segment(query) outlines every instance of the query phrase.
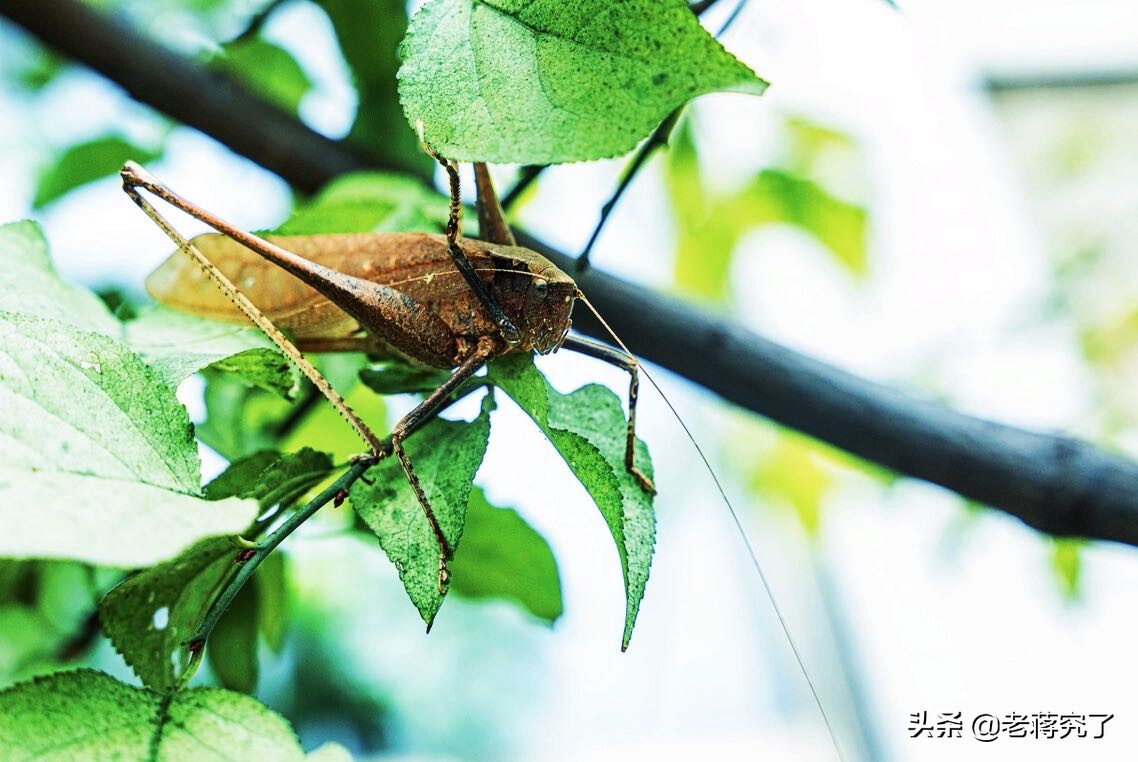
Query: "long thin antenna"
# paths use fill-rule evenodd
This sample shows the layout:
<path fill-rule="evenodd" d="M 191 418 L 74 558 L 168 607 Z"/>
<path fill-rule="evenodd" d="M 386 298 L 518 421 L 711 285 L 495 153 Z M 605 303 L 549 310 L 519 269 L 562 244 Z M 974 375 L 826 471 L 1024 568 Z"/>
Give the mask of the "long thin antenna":
<path fill-rule="evenodd" d="M 712 465 L 687 425 L 663 390 L 636 355 L 631 351 L 586 297 L 578 290 L 578 297 L 587 307 L 617 344 L 635 363 L 660 395 L 698 454 L 728 510 L 734 524 L 755 569 L 785 637 L 792 651 L 796 661 L 808 685 L 815 703 L 827 729 L 839 761 L 845 761 L 835 730 L 821 699 L 813 679 L 797 646 L 785 617 L 777 601 L 762 565 L 738 515 Z"/>

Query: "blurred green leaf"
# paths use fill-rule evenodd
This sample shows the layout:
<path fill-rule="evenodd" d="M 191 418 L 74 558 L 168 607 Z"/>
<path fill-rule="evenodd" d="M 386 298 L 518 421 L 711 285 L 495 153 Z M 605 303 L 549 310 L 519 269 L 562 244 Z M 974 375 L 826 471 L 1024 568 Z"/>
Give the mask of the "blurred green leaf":
<path fill-rule="evenodd" d="M 211 633 L 206 654 L 211 670 L 223 688 L 249 694 L 255 690 L 259 673 L 257 656 L 260 600 L 260 587 L 251 581 L 242 587 Z"/>
<path fill-rule="evenodd" d="M 383 550 L 396 567 L 409 596 L 430 630 L 443 599 L 439 589 L 439 547 L 427 518 L 396 457 L 388 457 L 370 471 L 368 481 L 358 480 L 350 489 L 352 507 L 377 536 Z M 494 400 L 487 394 L 480 414 L 472 423 L 434 419 L 405 442 L 406 452 L 448 544 L 452 549 L 457 547 L 462 536 L 472 483 L 485 454 L 490 428 L 489 414 Z"/>
<path fill-rule="evenodd" d="M 1069 600 L 1076 600 L 1081 595 L 1082 555 L 1081 550 L 1085 544 L 1084 540 L 1065 538 L 1053 538 L 1052 543 L 1052 569 L 1063 596 Z"/>
<path fill-rule="evenodd" d="M 620 401 L 608 388 L 597 385 L 587 385 L 567 395 L 557 392 L 537 369 L 529 355 L 508 355 L 491 362 L 489 378 L 515 401 L 547 436 L 596 503 L 615 541 L 621 564 L 627 600 L 622 650 L 628 646 L 649 574 L 655 539 L 655 516 L 652 496 L 643 491 L 624 465 L 626 421 Z M 650 479 L 654 473 L 646 445 L 637 440 L 636 464 Z"/>
<path fill-rule="evenodd" d="M 819 449 L 812 441 L 804 437 L 783 433 L 778 438 L 774 447 L 759 456 L 757 467 L 752 471 L 749 485 L 752 491 L 770 500 L 787 505 L 794 511 L 807 535 L 813 538 L 817 538 L 820 525 L 822 500 L 832 485 L 833 478 L 820 462 Z"/>
<path fill-rule="evenodd" d="M 539 619 L 552 623 L 563 614 L 563 600 L 557 564 L 548 542 L 513 509 L 494 506 L 489 503 L 481 489 L 476 488 L 471 492 L 462 541 L 450 565 L 452 577 L 451 588 L 455 593 L 471 599 L 500 598 L 513 601 Z"/>
<path fill-rule="evenodd" d="M 325 186 L 311 202 L 295 211 L 275 232 L 284 235 L 307 235 L 325 233 L 376 232 L 437 232 L 443 229 L 448 219 L 449 203 L 445 198 L 427 188 L 420 182 L 407 177 L 375 172 L 358 172 L 342 176 Z"/>
<path fill-rule="evenodd" d="M 105 632 L 118 652 L 147 686 L 162 692 L 173 690 L 192 656 L 185 643 L 196 632 L 219 588 L 236 569 L 235 559 L 244 545 L 231 536 L 203 540 L 177 558 L 144 570 L 130 577 L 108 593 L 99 607 L 100 618 Z"/>
<path fill-rule="evenodd" d="M 616 4 L 602 0 L 563 3 L 558 0 L 499 0 L 475 3 L 470 0 L 431 0 L 416 13 L 400 49 L 404 60 L 399 72 L 399 92 L 405 115 L 412 126 L 422 122 L 426 139 L 439 153 L 457 160 L 542 164 L 605 158 L 628 152 L 676 108 L 697 95 L 723 90 L 760 94 L 768 84 L 723 48 L 702 26 L 683 0 L 635 0 Z"/>
<path fill-rule="evenodd" d="M 155 760 L 161 762 L 196 759 L 273 760 L 303 760 L 305 756 L 291 727 L 284 719 L 248 696 L 223 690 L 203 688 L 181 691 L 168 696 L 123 684 L 103 673 L 86 669 L 56 674 L 16 685 L 0 694 L 0 742 L 11 759 Z M 320 749 L 318 759 L 343 759 L 338 750 Z"/>
<path fill-rule="evenodd" d="M 221 53 L 209 62 L 215 67 L 230 74 L 269 101 L 292 113 L 296 113 L 303 98 L 312 88 L 312 84 L 304 70 L 287 50 L 262 38 L 255 37 L 223 44 Z"/>
<path fill-rule="evenodd" d="M 279 654 L 284 649 L 288 608 L 288 580 L 286 563 L 284 553 L 274 552 L 264 559 L 258 568 L 253 580 L 258 588 L 259 605 L 258 612 L 258 623 L 261 634 L 271 649 Z"/>
<path fill-rule="evenodd" d="M 421 176 L 429 176 L 433 162 L 420 148 L 416 134 L 404 121 L 399 100 L 396 72 L 399 66 L 398 47 L 407 27 L 407 4 L 402 0 L 316 0 L 331 20 L 341 51 L 356 86 L 358 106 L 348 140 L 391 165 Z"/>
<path fill-rule="evenodd" d="M 98 138 L 71 146 L 60 153 L 52 164 L 41 171 L 32 206 L 38 210 L 72 190 L 89 182 L 117 174 L 128 159 L 144 164 L 153 161 L 161 155 L 161 151 L 139 146 L 118 135 L 106 135 Z"/>
<path fill-rule="evenodd" d="M 731 196 L 717 197 L 703 184 L 690 128 L 684 124 L 674 135 L 666 173 L 667 186 L 677 221 L 676 284 L 685 291 L 712 300 L 722 300 L 729 292 L 730 264 L 738 243 L 745 234 L 763 225 L 778 224 L 792 225 L 815 237 L 844 269 L 855 277 L 862 278 L 868 273 L 867 233 L 867 214 L 863 208 L 835 197 L 813 180 L 781 169 L 764 169 L 746 186 Z M 815 143 L 824 144 L 833 139 L 821 127 L 810 132 L 804 129 L 795 143 L 798 157 L 793 163 L 806 165 L 807 155 L 820 150 Z"/>

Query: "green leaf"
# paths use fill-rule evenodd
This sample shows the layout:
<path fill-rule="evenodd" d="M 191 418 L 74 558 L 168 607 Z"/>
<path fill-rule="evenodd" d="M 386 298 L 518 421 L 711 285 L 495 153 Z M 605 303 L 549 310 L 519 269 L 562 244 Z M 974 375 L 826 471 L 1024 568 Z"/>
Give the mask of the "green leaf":
<path fill-rule="evenodd" d="M 6 412 L 0 420 L 0 513 L 0 557 L 69 558 L 98 564 L 131 567 L 163 561 L 204 536 L 242 531 L 255 515 L 256 505 L 233 500 L 215 503 L 200 500 L 200 468 L 193 430 L 184 407 L 139 357 L 108 337 L 52 320 L 0 313 L 0 408 Z"/>
<path fill-rule="evenodd" d="M 88 290 L 68 284 L 59 278 L 50 260 L 47 242 L 39 225 L 31 220 L 0 225 L 0 291 L 3 295 L 3 309 L 8 312 L 50 318 L 75 325 L 86 330 L 99 332 L 115 337 L 119 336 L 119 325 L 103 302 Z"/>
<path fill-rule="evenodd" d="M 253 581 L 258 585 L 259 605 L 259 626 L 261 634 L 271 649 L 278 653 L 282 652 L 285 642 L 289 592 L 287 571 L 284 554 L 274 552 L 265 558 L 258 568 Z"/>
<path fill-rule="evenodd" d="M 210 62 L 213 66 L 230 74 L 269 101 L 295 114 L 302 99 L 312 88 L 312 84 L 305 72 L 289 52 L 277 45 L 262 38 L 256 37 L 223 44 L 222 53 Z"/>
<path fill-rule="evenodd" d="M 332 458 L 326 453 L 303 447 L 300 451 L 283 456 L 273 451 L 261 451 L 237 460 L 205 488 L 205 494 L 208 499 L 214 500 L 232 496 L 257 499 L 262 508 L 281 503 L 290 503 L 323 481 L 334 469 Z"/>
<path fill-rule="evenodd" d="M 583 0 L 571 3 L 554 0 L 430 0 L 414 17 L 401 49 L 405 61 L 399 72 L 399 93 L 409 124 L 422 124 L 426 141 L 442 154 L 457 160 L 542 164 L 598 159 L 628 152 L 676 108 L 697 95 L 723 90 L 760 94 L 768 84 L 730 54 L 699 23 L 683 0 Z"/>
<path fill-rule="evenodd" d="M 266 759 L 287 761 L 306 758 L 288 722 L 248 696 L 223 690 L 204 688 L 182 691 L 169 696 L 125 685 L 102 673 L 87 669 L 59 673 L 14 686 L 0 694 L 0 744 L 9 760 L 49 759 L 54 760 L 154 760 L 160 762 L 197 759 L 251 760 Z M 336 749 L 321 749 L 321 759 L 343 759 Z"/>
<path fill-rule="evenodd" d="M 378 232 L 437 232 L 442 230 L 447 222 L 449 211 L 448 201 L 427 188 L 419 181 L 403 176 L 374 172 L 357 172 L 342 176 L 326 185 L 309 204 L 300 208 L 274 232 L 284 235 L 307 235 L 325 233 Z"/>
<path fill-rule="evenodd" d="M 548 542 L 513 509 L 493 506 L 487 500 L 482 490 L 475 488 L 471 493 L 462 542 L 449 566 L 452 576 L 451 589 L 458 594 L 471 599 L 502 598 L 516 603 L 539 619 L 552 623 L 563 614 L 563 600 L 557 564 Z"/>
<path fill-rule="evenodd" d="M 396 567 L 407 593 L 430 630 L 443 598 L 439 590 L 439 547 L 423 509 L 412 490 L 397 458 L 390 456 L 369 472 L 370 484 L 360 479 L 350 488 L 352 507 L 378 537 L 381 547 Z M 480 414 L 472 423 L 434 419 L 405 442 L 406 451 L 449 546 L 456 549 L 462 536 L 472 483 L 484 456 L 489 436 L 489 415 L 494 400 L 487 394 Z"/>
<path fill-rule="evenodd" d="M 242 327 L 185 314 L 158 305 L 144 311 L 135 319 L 124 324 L 125 341 L 148 362 L 169 385 L 174 386 L 195 373 L 209 366 L 240 375 L 245 382 L 289 399 L 296 395 L 301 375 L 259 329 Z"/>
<path fill-rule="evenodd" d="M 531 355 L 506 355 L 490 364 L 489 378 L 513 399 L 534 421 L 560 453 L 570 468 L 593 498 L 615 541 L 621 564 L 627 601 L 622 650 L 628 646 L 649 574 L 655 539 L 655 516 L 652 496 L 643 490 L 624 466 L 626 422 L 619 399 L 606 387 L 589 384 L 565 396 L 554 389 L 533 364 Z M 637 440 L 636 464 L 650 479 L 653 473 L 647 446 Z"/>
<path fill-rule="evenodd" d="M 117 174 L 127 160 L 133 160 L 144 164 L 152 161 L 161 155 L 161 151 L 141 147 L 117 135 L 106 135 L 93 140 L 71 146 L 62 152 L 53 163 L 41 172 L 32 206 L 38 210 L 74 189 L 89 182 Z"/>
<path fill-rule="evenodd" d="M 405 0 L 317 0 L 330 18 L 344 59 L 350 69 L 358 97 L 356 116 L 348 138 L 351 143 L 362 147 L 387 165 L 409 170 L 412 175 L 428 176 L 433 162 L 420 149 L 415 131 L 404 126 L 395 75 L 399 65 L 398 45 L 405 33 L 407 24 L 407 9 Z"/>
<path fill-rule="evenodd" d="M 249 694 L 255 690 L 259 674 L 257 653 L 260 600 L 259 585 L 249 583 L 242 587 L 211 633 L 206 654 L 211 670 L 223 688 Z"/>
<path fill-rule="evenodd" d="M 236 569 L 235 559 L 244 546 L 234 538 L 221 537 L 203 540 L 175 559 L 149 568 L 130 577 L 107 594 L 99 608 L 102 625 L 115 648 L 147 686 L 162 692 L 168 692 L 176 686 L 191 657 L 186 643 L 196 632 L 219 588 Z"/>
<path fill-rule="evenodd" d="M 1052 556 L 1051 560 L 1053 572 L 1063 595 L 1068 600 L 1075 600 L 1079 598 L 1081 590 L 1082 564 L 1082 549 L 1086 543 L 1082 539 L 1062 538 L 1054 538 L 1052 542 Z"/>

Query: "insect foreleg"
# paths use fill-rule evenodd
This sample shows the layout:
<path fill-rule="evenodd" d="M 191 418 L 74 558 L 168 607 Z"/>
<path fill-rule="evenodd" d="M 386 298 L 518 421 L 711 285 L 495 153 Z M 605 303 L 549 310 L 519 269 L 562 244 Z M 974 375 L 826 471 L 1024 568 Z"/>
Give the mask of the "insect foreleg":
<path fill-rule="evenodd" d="M 581 353 L 623 369 L 629 373 L 630 379 L 628 398 L 629 415 L 628 419 L 625 458 L 626 469 L 637 481 L 643 490 L 654 495 L 656 491 L 653 481 L 635 465 L 636 434 L 635 427 L 639 383 L 638 364 L 634 358 L 625 353 L 598 342 L 574 336 L 565 339 L 562 347 Z"/>
<path fill-rule="evenodd" d="M 424 144 L 424 150 L 442 166 L 448 175 L 450 195 L 450 208 L 446 233 L 448 244 L 448 252 L 453 262 L 479 300 L 486 308 L 505 341 L 509 344 L 517 344 L 521 338 L 520 331 L 489 292 L 457 242 L 461 232 L 461 200 L 459 176 L 455 165 Z"/>
<path fill-rule="evenodd" d="M 490 340 L 483 337 L 474 353 L 455 369 L 451 376 L 427 396 L 425 400 L 399 420 L 392 429 L 391 438 L 393 449 L 425 514 L 439 548 L 439 567 L 438 588 L 440 594 L 444 594 L 449 577 L 446 565 L 454 550 L 449 544 L 403 446 L 404 439 L 426 418 L 432 415 L 446 404 L 450 395 L 483 366 L 493 353 L 495 344 Z"/>

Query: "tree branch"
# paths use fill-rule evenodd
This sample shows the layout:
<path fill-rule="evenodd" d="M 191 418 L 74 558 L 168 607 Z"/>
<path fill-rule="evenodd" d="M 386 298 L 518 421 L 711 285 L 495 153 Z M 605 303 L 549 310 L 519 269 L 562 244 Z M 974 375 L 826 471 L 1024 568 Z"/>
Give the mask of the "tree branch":
<path fill-rule="evenodd" d="M 926 480 L 1009 513 L 1045 532 L 1138 544 L 1138 464 L 1068 437 L 1032 432 L 968 416 L 866 380 L 793 351 L 679 301 L 594 270 L 581 276 L 580 285 L 634 351 L 743 407 L 905 475 Z M 313 191 L 343 172 L 379 167 L 345 145 L 321 136 L 230 82 L 149 42 L 125 25 L 94 12 L 75 0 L 2 0 L 0 11 L 53 47 L 105 74 L 140 100 L 206 133 L 304 190 Z M 547 256 L 564 269 L 571 267 L 569 258 L 523 233 L 518 242 Z M 576 326 L 592 336 L 607 336 L 591 317 L 581 316 Z"/>

